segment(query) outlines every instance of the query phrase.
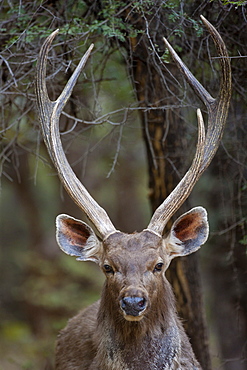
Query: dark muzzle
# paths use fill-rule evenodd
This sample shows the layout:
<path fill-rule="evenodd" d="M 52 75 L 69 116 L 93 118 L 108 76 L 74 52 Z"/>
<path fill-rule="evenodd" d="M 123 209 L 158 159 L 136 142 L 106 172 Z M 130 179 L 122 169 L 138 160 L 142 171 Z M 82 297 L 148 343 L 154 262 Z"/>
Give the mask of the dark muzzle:
<path fill-rule="evenodd" d="M 120 305 L 125 314 L 131 316 L 139 316 L 140 313 L 145 310 L 146 306 L 146 300 L 145 298 L 137 297 L 131 297 L 127 296 L 127 297 L 122 298 L 120 302 Z"/>

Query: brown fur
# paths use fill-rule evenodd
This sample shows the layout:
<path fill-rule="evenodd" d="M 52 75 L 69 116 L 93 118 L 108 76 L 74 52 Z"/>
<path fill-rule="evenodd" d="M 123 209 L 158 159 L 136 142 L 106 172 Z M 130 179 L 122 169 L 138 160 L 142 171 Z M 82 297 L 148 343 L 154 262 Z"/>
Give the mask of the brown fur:
<path fill-rule="evenodd" d="M 66 328 L 62 330 L 58 338 L 56 353 L 56 370 L 143 370 L 180 369 L 186 370 L 201 369 L 194 355 L 188 339 L 176 314 L 173 292 L 164 274 L 169 264 L 169 257 L 164 247 L 162 238 L 148 231 L 144 231 L 140 233 L 129 235 L 118 232 L 110 236 L 103 244 L 104 253 L 101 257 L 99 263 L 102 268 L 106 264 L 112 266 L 114 273 L 107 273 L 102 293 L 101 300 L 95 303 L 70 320 Z M 130 295 L 137 296 L 145 296 L 147 300 L 147 306 L 141 321 L 128 321 L 124 316 L 119 304 L 121 297 Z M 161 261 L 165 264 L 163 270 L 155 272 L 155 265 Z"/>

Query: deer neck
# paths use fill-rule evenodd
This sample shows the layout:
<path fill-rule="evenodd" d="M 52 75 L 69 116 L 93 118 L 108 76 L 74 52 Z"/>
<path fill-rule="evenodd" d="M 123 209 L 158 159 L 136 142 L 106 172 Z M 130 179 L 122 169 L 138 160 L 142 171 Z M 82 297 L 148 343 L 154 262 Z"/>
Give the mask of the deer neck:
<path fill-rule="evenodd" d="M 108 334 L 115 342 L 124 343 L 128 343 L 137 345 L 142 342 L 147 337 L 157 338 L 164 337 L 165 333 L 173 332 L 174 327 L 174 334 L 179 326 L 176 314 L 174 294 L 173 293 L 170 285 L 164 276 L 162 290 L 156 297 L 155 301 L 152 301 L 152 307 L 144 318 L 140 321 L 127 321 L 123 316 L 119 307 L 118 298 L 109 296 L 109 288 L 106 283 L 103 289 L 97 320 L 97 325 L 100 331 Z"/>

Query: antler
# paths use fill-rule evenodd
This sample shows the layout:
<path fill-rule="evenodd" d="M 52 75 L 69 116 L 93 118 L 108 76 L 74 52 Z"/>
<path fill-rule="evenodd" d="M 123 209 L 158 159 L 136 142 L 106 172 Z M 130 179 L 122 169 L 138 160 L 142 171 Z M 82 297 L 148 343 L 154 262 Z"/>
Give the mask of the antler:
<path fill-rule="evenodd" d="M 116 230 L 104 209 L 100 207 L 88 192 L 76 176 L 68 162 L 63 150 L 59 132 L 59 119 L 63 109 L 71 94 L 74 86 L 81 71 L 84 67 L 89 57 L 94 45 L 92 44 L 84 55 L 64 89 L 56 101 L 51 101 L 48 96 L 45 79 L 46 73 L 46 65 L 48 52 L 52 42 L 59 30 L 55 30 L 45 41 L 40 52 L 37 63 L 36 90 L 38 111 L 44 139 L 49 154 L 58 173 L 60 180 L 68 193 L 74 201 L 85 213 L 90 220 L 104 239 Z"/>
<path fill-rule="evenodd" d="M 206 136 L 201 110 L 197 109 L 198 125 L 198 140 L 196 153 L 191 167 L 173 191 L 156 210 L 153 215 L 147 229 L 161 235 L 167 222 L 189 196 L 194 186 L 213 158 L 218 148 L 223 132 L 228 112 L 231 93 L 231 70 L 230 63 L 226 47 L 221 37 L 214 27 L 202 16 L 200 17 L 207 28 L 214 42 L 220 58 L 221 73 L 220 90 L 217 98 L 213 98 L 201 84 L 197 80 L 187 68 L 166 39 L 164 40 L 176 64 L 187 81 L 201 100 L 206 105 L 208 113 L 208 127 Z M 62 92 L 56 101 L 51 101 L 48 96 L 45 80 L 47 55 L 52 42 L 59 30 L 56 30 L 46 39 L 41 49 L 37 64 L 36 93 L 39 116 L 45 142 L 50 156 L 53 162 L 62 183 L 66 190 L 75 202 L 85 213 L 94 225 L 103 238 L 104 238 L 117 231 L 106 213 L 91 196 L 76 176 L 69 164 L 63 150 L 59 132 L 59 118 L 77 80 L 90 55 L 93 45 L 91 45 L 85 54 Z"/>
<path fill-rule="evenodd" d="M 220 84 L 220 90 L 217 98 L 213 98 L 192 74 L 179 57 L 165 38 L 164 41 L 172 56 L 174 61 L 187 81 L 193 89 L 196 94 L 203 102 L 207 108 L 208 116 L 208 127 L 205 140 L 203 139 L 204 125 L 200 110 L 198 110 L 198 125 L 199 125 L 197 149 L 193 163 L 188 171 L 173 191 L 156 210 L 153 215 L 147 229 L 162 235 L 165 226 L 174 213 L 175 213 L 188 197 L 199 178 L 209 165 L 219 146 L 222 136 L 228 112 L 231 94 L 231 68 L 228 53 L 225 45 L 221 37 L 214 27 L 202 16 L 200 17 L 207 28 L 214 42 L 220 58 L 221 75 Z"/>

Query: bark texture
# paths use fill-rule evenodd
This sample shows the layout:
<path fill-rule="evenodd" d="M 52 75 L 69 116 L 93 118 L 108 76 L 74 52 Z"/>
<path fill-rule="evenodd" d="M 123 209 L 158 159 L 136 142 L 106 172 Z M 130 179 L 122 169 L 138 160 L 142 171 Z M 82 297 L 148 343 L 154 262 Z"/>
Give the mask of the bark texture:
<path fill-rule="evenodd" d="M 187 150 L 185 136 L 186 130 L 185 123 L 180 117 L 179 107 L 173 111 L 171 107 L 178 104 L 177 96 L 178 92 L 174 86 L 171 76 L 179 77 L 179 72 L 172 64 L 169 71 L 165 70 L 150 51 L 148 39 L 143 36 L 135 38 L 131 39 L 129 51 L 131 58 L 131 72 L 138 100 L 141 107 L 147 108 L 141 111 L 141 119 L 143 130 L 143 134 L 146 145 L 149 170 L 149 179 L 150 199 L 153 211 L 157 208 L 178 183 L 180 175 L 182 176 L 186 170 L 185 163 L 188 163 L 186 156 Z M 197 255 L 193 255 L 182 259 L 174 260 L 168 271 L 167 275 L 173 286 L 177 300 L 177 307 L 179 315 L 183 320 L 186 331 L 191 340 L 192 345 L 196 355 L 204 370 L 211 370 L 211 364 L 208 346 L 208 339 L 203 309 L 200 274 Z M 163 51 L 161 28 L 162 18 L 161 17 L 149 23 L 149 31 L 153 32 L 152 36 L 159 48 Z M 161 22 L 159 27 L 158 21 Z"/>

